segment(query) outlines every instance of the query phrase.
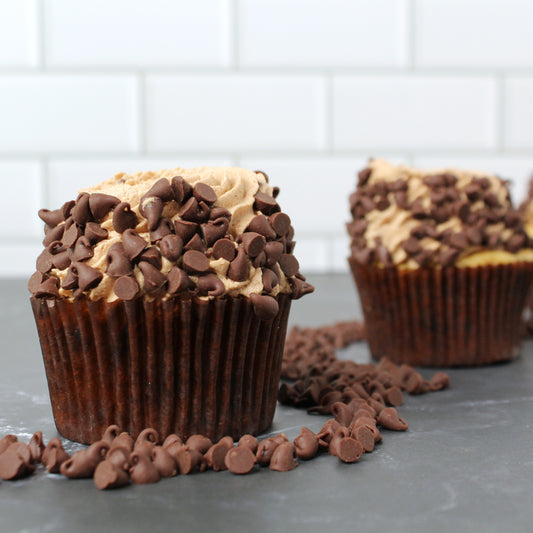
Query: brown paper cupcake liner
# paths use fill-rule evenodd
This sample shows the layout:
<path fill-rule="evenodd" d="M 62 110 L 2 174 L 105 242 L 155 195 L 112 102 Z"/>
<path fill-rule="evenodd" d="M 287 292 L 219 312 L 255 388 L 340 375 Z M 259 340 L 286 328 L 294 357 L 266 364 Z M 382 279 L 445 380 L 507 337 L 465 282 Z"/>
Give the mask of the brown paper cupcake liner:
<path fill-rule="evenodd" d="M 197 298 L 147 301 L 142 300 L 106 302 L 83 299 L 79 301 L 31 299 L 40 340 L 56 427 L 65 438 L 88 444 L 99 439 L 107 426 L 113 423 L 134 436 L 147 427 L 156 428 L 162 437 L 175 432 L 184 438 L 199 432 L 215 440 L 230 434 L 235 440 L 245 433 L 258 434 L 271 426 L 276 404 L 283 349 L 291 300 L 287 295 L 279 295 L 279 313 L 270 321 L 262 321 L 254 314 L 250 300 L 243 298 L 215 299 L 208 302 Z"/>
<path fill-rule="evenodd" d="M 533 264 L 525 262 L 477 267 L 456 268 L 404 270 L 363 266 L 348 258 L 362 304 L 370 350 L 374 358 L 379 359 L 386 356 L 394 362 L 420 366 L 469 366 L 489 364 L 517 358 L 521 341 L 522 315 L 533 279 Z"/>

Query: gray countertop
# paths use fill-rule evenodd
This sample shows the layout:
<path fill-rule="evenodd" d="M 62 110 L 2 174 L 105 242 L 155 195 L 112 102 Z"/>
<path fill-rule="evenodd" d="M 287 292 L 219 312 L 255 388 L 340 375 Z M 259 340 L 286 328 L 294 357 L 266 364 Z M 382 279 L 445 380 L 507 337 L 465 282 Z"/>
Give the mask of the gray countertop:
<path fill-rule="evenodd" d="M 384 442 L 354 465 L 341 464 L 335 457 L 323 455 L 285 474 L 263 469 L 246 476 L 210 472 L 164 480 L 155 485 L 133 486 L 110 492 L 97 491 L 91 480 L 69 480 L 40 470 L 33 477 L 14 482 L 0 482 L 0 531 L 225 531 L 359 531 L 392 532 L 396 531 L 519 532 L 533 530 L 533 453 L 533 342 L 525 342 L 520 359 L 512 363 L 478 369 L 450 370 L 452 386 L 448 391 L 407 398 L 399 413 L 411 424 L 408 433 L 383 432 Z M 13 432 L 26 441 L 39 428 L 47 440 L 57 435 L 53 421 L 40 351 L 24 281 L 0 281 L 1 350 L 0 383 L 0 436 Z M 349 276 L 310 276 L 317 289 L 315 294 L 294 303 L 291 314 L 291 324 L 316 325 L 360 318 L 360 308 Z M 327 417 L 313 417 L 300 410 L 278 406 L 272 432 L 283 431 L 294 439 L 303 424 L 317 431 Z M 345 350 L 342 355 L 360 361 L 369 361 L 367 346 L 362 342 Z M 71 451 L 79 447 L 68 442 Z"/>

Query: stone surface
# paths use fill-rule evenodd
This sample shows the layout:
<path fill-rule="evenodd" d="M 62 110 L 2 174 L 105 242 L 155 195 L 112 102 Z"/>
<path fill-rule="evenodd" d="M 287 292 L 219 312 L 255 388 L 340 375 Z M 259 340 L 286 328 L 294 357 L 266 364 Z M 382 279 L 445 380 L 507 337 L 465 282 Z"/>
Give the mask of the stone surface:
<path fill-rule="evenodd" d="M 525 342 L 521 358 L 513 363 L 478 369 L 451 370 L 452 389 L 419 397 L 408 397 L 398 413 L 409 422 L 410 430 L 403 434 L 383 430 L 384 442 L 354 464 L 342 464 L 335 458 L 325 454 L 286 474 L 263 469 L 246 476 L 235 476 L 228 472 L 180 476 L 149 486 L 131 486 L 112 492 L 99 492 L 91 480 L 70 480 L 38 470 L 35 476 L 15 482 L 0 482 L 0 531 L 32 531 L 168 531 L 178 527 L 185 531 L 292 531 L 354 530 L 376 532 L 412 531 L 513 532 L 530 531 L 533 515 L 531 492 L 533 488 L 533 461 L 530 450 L 533 421 L 533 342 Z M 36 331 L 24 282 L 0 281 L 0 327 L 2 370 L 0 374 L 0 436 L 12 432 L 27 442 L 35 430 L 43 430 L 45 441 L 57 435 L 53 421 Z M 292 324 L 315 325 L 360 318 L 360 308 L 349 276 L 314 276 L 309 279 L 317 288 L 315 294 L 292 306 Z M 317 432 L 326 417 L 306 415 L 305 411 L 278 406 L 272 432 L 284 431 L 291 440 L 298 435 L 303 424 Z M 363 342 L 344 351 L 342 355 L 363 362 L 369 360 L 368 349 Z M 81 446 L 66 441 L 65 447 L 70 453 Z"/>

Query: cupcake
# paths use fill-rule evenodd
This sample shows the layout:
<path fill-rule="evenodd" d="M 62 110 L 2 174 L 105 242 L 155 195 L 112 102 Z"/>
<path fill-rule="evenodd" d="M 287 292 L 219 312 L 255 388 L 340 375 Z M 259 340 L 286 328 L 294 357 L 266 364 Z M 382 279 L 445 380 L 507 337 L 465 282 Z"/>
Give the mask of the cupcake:
<path fill-rule="evenodd" d="M 527 196 L 519 206 L 519 211 L 521 215 L 525 230 L 529 237 L 533 239 L 533 176 L 529 181 L 529 186 Z M 527 303 L 524 317 L 526 334 L 533 335 L 533 293 L 531 293 Z"/>
<path fill-rule="evenodd" d="M 111 423 L 136 436 L 145 427 L 154 427 L 162 437 L 175 432 L 183 437 L 198 433 L 217 439 L 229 434 L 235 439 L 246 433 L 258 434 L 270 426 L 275 409 L 282 353 L 291 301 L 313 290 L 301 274 L 294 254 L 293 230 L 289 216 L 282 212 L 276 200 L 279 190 L 270 186 L 266 174 L 238 168 L 204 168 L 121 174 L 80 192 L 79 196 L 56 210 L 41 210 L 38 215 L 45 223 L 44 249 L 36 261 L 37 270 L 29 281 L 31 300 L 40 340 L 56 427 L 65 438 L 84 443 L 96 441 Z"/>
<path fill-rule="evenodd" d="M 481 365 L 508 360 L 517 356 L 519 350 L 521 317 L 533 277 L 533 243 L 524 230 L 520 215 L 512 206 L 505 181 L 486 173 L 453 169 L 426 171 L 400 165 L 395 166 L 383 160 L 371 160 L 368 167 L 359 172 L 356 191 L 349 197 L 353 219 L 347 226 L 351 239 L 350 264 L 360 297 L 366 324 L 370 350 L 374 358 L 388 357 L 397 363 L 431 366 Z"/>

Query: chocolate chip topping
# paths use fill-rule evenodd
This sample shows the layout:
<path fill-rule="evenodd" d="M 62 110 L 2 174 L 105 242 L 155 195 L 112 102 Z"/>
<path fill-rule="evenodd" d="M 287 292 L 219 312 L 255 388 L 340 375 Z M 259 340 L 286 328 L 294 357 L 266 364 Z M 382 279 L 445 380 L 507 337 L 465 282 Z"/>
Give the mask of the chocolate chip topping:
<path fill-rule="evenodd" d="M 185 244 L 184 249 L 186 251 L 191 250 L 195 250 L 205 254 L 206 250 L 206 246 L 199 234 L 196 234 Z"/>
<path fill-rule="evenodd" d="M 205 295 L 213 297 L 221 296 L 225 291 L 225 287 L 223 282 L 214 274 L 207 274 L 198 278 L 198 287 L 200 295 Z"/>
<path fill-rule="evenodd" d="M 167 289 L 169 294 L 176 294 L 184 292 L 193 289 L 195 285 L 191 279 L 187 275 L 183 270 L 178 267 L 173 267 L 168 274 L 168 285 Z"/>
<path fill-rule="evenodd" d="M 175 229 L 175 233 L 181 238 L 183 242 L 188 242 L 194 235 L 198 231 L 199 225 L 193 222 L 181 220 L 176 220 L 174 223 Z"/>
<path fill-rule="evenodd" d="M 210 268 L 208 258 L 201 252 L 194 250 L 188 250 L 183 256 L 183 266 L 184 270 L 190 274 L 203 274 L 208 272 Z"/>
<path fill-rule="evenodd" d="M 100 221 L 113 209 L 120 203 L 119 199 L 113 196 L 105 194 L 99 193 L 94 193 L 89 196 L 89 208 L 92 215 L 95 220 Z"/>
<path fill-rule="evenodd" d="M 124 244 L 121 242 L 116 242 L 109 249 L 106 258 L 107 267 L 105 272 L 109 275 L 115 277 L 127 276 L 133 273 L 133 268 L 130 260 L 126 254 Z"/>
<path fill-rule="evenodd" d="M 214 243 L 212 250 L 212 257 L 216 260 L 221 258 L 225 259 L 230 262 L 234 259 L 237 252 L 234 243 L 230 239 L 224 238 Z"/>
<path fill-rule="evenodd" d="M 184 220 L 192 222 L 201 223 L 207 221 L 209 217 L 210 210 L 208 205 L 203 201 L 199 201 L 195 198 L 191 197 L 183 206 L 177 214 Z"/>
<path fill-rule="evenodd" d="M 103 274 L 98 270 L 89 266 L 84 263 L 80 262 L 73 262 L 70 268 L 77 277 L 78 281 L 78 287 L 81 291 L 85 291 L 93 288 L 97 286 L 103 278 Z"/>
<path fill-rule="evenodd" d="M 181 204 L 188 200 L 192 194 L 193 187 L 180 176 L 174 176 L 171 181 L 171 187 L 174 193 L 174 198 L 177 203 Z"/>
<path fill-rule="evenodd" d="M 266 238 L 271 240 L 276 238 L 276 233 L 270 224 L 265 215 L 259 214 L 254 217 L 249 224 L 245 231 L 252 231 L 258 233 Z"/>
<path fill-rule="evenodd" d="M 135 214 L 131 209 L 130 204 L 126 202 L 120 202 L 115 208 L 113 212 L 113 218 L 112 220 L 114 229 L 119 233 L 123 233 L 127 229 L 136 227 L 138 220 Z"/>
<path fill-rule="evenodd" d="M 156 269 L 160 270 L 162 267 L 162 263 L 161 254 L 156 247 L 148 247 L 141 253 L 138 259 L 139 262 L 144 261 L 142 262 L 147 262 L 154 266 Z"/>
<path fill-rule="evenodd" d="M 267 321 L 275 317 L 279 310 L 279 306 L 277 301 L 273 296 L 255 294 L 251 294 L 250 299 L 252 303 L 254 312 L 261 320 Z"/>
<path fill-rule="evenodd" d="M 71 256 L 72 261 L 83 261 L 93 257 L 94 253 L 90 242 L 88 238 L 82 235 L 75 243 L 74 250 Z"/>
<path fill-rule="evenodd" d="M 285 275 L 289 277 L 293 276 L 298 273 L 299 269 L 299 264 L 296 258 L 291 254 L 284 253 L 280 256 L 278 261 L 281 268 Z"/>
<path fill-rule="evenodd" d="M 101 227 L 98 223 L 92 222 L 88 222 L 85 226 L 84 234 L 87 239 L 92 246 L 103 240 L 107 239 L 109 232 L 105 229 Z"/>
<path fill-rule="evenodd" d="M 193 192 L 193 196 L 200 202 L 204 202 L 208 205 L 212 205 L 217 199 L 216 194 L 212 187 L 204 183 L 200 182 L 194 185 Z"/>
<path fill-rule="evenodd" d="M 78 238 L 82 233 L 81 229 L 77 226 L 72 218 L 69 218 L 65 223 L 65 230 L 63 235 L 62 242 L 65 247 L 69 248 L 73 246 Z"/>
<path fill-rule="evenodd" d="M 147 219 L 148 223 L 148 228 L 150 232 L 156 229 L 159 223 L 163 210 L 163 202 L 161 198 L 155 197 L 150 197 L 142 206 L 142 212 L 143 216 Z"/>
<path fill-rule="evenodd" d="M 39 209 L 38 214 L 39 218 L 49 226 L 53 228 L 59 224 L 64 220 L 64 216 L 62 210 L 58 209 L 53 211 L 46 209 Z"/>
<path fill-rule="evenodd" d="M 232 280 L 238 282 L 247 280 L 249 275 L 249 264 L 248 259 L 244 250 L 242 247 L 238 247 L 236 258 L 230 263 L 227 273 L 227 277 Z"/>
<path fill-rule="evenodd" d="M 149 244 L 136 232 L 132 228 L 125 230 L 122 236 L 123 249 L 125 254 L 127 258 L 131 261 L 135 260 L 146 248 Z"/>
<path fill-rule="evenodd" d="M 90 209 L 89 202 L 89 193 L 82 193 L 78 198 L 75 205 L 72 210 L 72 215 L 73 219 L 78 225 L 83 226 L 88 222 L 93 221 L 93 216 Z"/>
<path fill-rule="evenodd" d="M 115 281 L 114 289 L 113 289 L 117 297 L 123 300 L 129 301 L 134 299 L 139 292 L 140 288 L 137 282 L 133 277 L 127 276 L 122 276 Z"/>
<path fill-rule="evenodd" d="M 217 218 L 219 219 L 211 220 L 208 222 L 201 225 L 201 229 L 203 237 L 207 247 L 211 247 L 220 239 L 224 238 L 228 230 L 229 226 L 229 219 L 222 217 Z"/>
<path fill-rule="evenodd" d="M 178 260 L 182 253 L 183 247 L 183 242 L 181 238 L 177 235 L 169 234 L 161 239 L 159 245 L 162 256 L 166 258 L 170 261 L 174 262 Z"/>
<path fill-rule="evenodd" d="M 276 201 L 273 197 L 261 192 L 257 192 L 255 198 L 254 209 L 268 215 L 272 214 L 278 207 L 278 205 Z"/>
<path fill-rule="evenodd" d="M 144 277 L 144 282 L 143 287 L 145 291 L 149 294 L 156 292 L 164 286 L 167 280 L 166 276 L 158 269 L 150 263 L 144 261 L 139 263 L 139 267 Z"/>
<path fill-rule="evenodd" d="M 265 238 L 261 235 L 255 232 L 247 232 L 242 235 L 241 239 L 245 253 L 252 258 L 257 257 L 260 253 L 264 251 L 266 243 Z"/>
<path fill-rule="evenodd" d="M 144 194 L 143 198 L 148 198 L 155 197 L 159 198 L 163 202 L 168 202 L 175 199 L 175 192 L 167 178 L 161 178 L 156 181 L 148 191 Z"/>

